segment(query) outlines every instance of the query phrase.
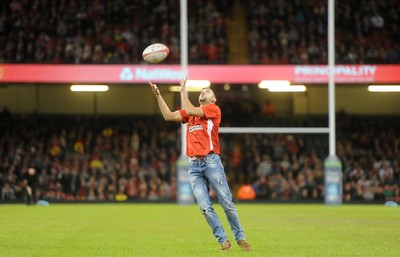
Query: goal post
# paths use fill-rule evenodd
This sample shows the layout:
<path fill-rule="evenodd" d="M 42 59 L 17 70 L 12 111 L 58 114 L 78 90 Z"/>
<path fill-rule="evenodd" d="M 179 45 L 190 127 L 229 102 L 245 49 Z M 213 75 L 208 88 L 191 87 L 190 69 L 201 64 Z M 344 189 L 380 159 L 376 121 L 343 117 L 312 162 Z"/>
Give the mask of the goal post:
<path fill-rule="evenodd" d="M 219 133 L 248 133 L 246 134 L 253 133 L 282 133 L 303 134 L 309 133 L 313 134 L 324 133 L 329 133 L 329 128 L 321 127 L 220 127 L 219 129 Z"/>

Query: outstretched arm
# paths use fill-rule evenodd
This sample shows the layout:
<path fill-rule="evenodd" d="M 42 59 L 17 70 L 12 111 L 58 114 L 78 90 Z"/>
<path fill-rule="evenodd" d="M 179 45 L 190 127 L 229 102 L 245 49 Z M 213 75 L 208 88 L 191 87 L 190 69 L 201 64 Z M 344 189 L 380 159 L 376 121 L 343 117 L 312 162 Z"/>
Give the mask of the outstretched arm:
<path fill-rule="evenodd" d="M 163 116 L 166 121 L 173 121 L 180 122 L 182 121 L 182 117 L 179 111 L 177 111 L 171 112 L 170 108 L 168 107 L 160 93 L 160 91 L 157 85 L 149 81 L 149 85 L 153 91 L 154 95 L 155 95 L 161 112 Z"/>
<path fill-rule="evenodd" d="M 193 116 L 204 117 L 205 115 L 201 107 L 195 107 L 190 101 L 187 96 L 186 87 L 187 78 L 186 78 L 181 81 L 180 86 L 181 99 L 183 106 L 184 110 L 185 109 L 189 116 Z"/>

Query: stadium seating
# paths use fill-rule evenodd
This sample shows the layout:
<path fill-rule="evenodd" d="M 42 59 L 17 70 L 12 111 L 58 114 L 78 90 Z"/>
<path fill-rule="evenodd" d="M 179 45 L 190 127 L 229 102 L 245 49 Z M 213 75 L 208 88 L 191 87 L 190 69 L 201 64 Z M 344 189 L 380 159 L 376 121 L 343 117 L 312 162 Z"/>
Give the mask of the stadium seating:
<path fill-rule="evenodd" d="M 112 1 L 35 1 L 3 0 L 0 6 L 2 15 L 0 19 L 0 63 L 39 63 L 72 64 L 137 64 L 142 62 L 141 53 L 146 46 L 155 42 L 163 42 L 170 47 L 171 53 L 165 63 L 176 64 L 180 62 L 180 30 L 179 1 L 152 0 Z M 189 64 L 327 64 L 327 1 L 264 1 L 260 0 L 238 1 L 205 1 L 188 0 L 188 20 Z M 399 7 L 396 1 L 361 1 L 341 1 L 336 3 L 336 62 L 355 64 L 378 63 L 400 63 L 399 42 Z"/>
<path fill-rule="evenodd" d="M 51 201 L 113 201 L 117 198 L 135 201 L 174 201 L 176 197 L 176 170 L 175 163 L 180 153 L 179 132 L 173 124 L 167 124 L 159 117 L 100 116 L 38 115 L 13 115 L 3 111 L 0 120 L 0 182 L 1 201 L 24 200 L 23 179 L 28 167 L 35 167 L 38 174 L 36 198 Z M 222 159 L 225 163 L 226 172 L 233 190 L 242 184 L 252 184 L 258 200 L 311 200 L 318 201 L 323 199 L 323 162 L 328 154 L 327 135 L 253 134 L 221 134 Z M 360 117 L 346 116 L 338 118 L 337 153 L 343 164 L 344 201 L 398 200 L 400 175 L 399 156 L 400 121 L 393 122 L 390 117 Z M 293 125 L 293 121 L 281 119 L 277 124 L 286 126 Z M 303 119 L 297 125 L 305 124 Z M 309 117 L 311 125 L 313 119 Z M 321 119 L 316 117 L 315 122 Z"/>

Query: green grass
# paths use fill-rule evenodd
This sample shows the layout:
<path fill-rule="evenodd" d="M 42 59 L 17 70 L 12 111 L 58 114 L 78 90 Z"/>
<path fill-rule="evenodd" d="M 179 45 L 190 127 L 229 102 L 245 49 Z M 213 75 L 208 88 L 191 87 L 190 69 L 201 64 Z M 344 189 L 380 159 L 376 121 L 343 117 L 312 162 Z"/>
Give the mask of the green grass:
<path fill-rule="evenodd" d="M 70 257 L 93 256 L 168 256 L 214 256 L 227 255 L 219 252 L 219 247 L 197 206 L 180 206 L 172 204 L 52 204 L 48 206 L 0 205 L 0 256 L 9 257 L 27 256 L 50 257 L 72 256 Z M 248 240 L 253 246 L 253 252 L 242 252 L 235 244 L 228 256 L 386 256 L 400 256 L 400 208 L 385 207 L 381 205 L 346 205 L 338 206 L 287 204 L 237 204 L 238 212 Z M 214 205 L 226 229 L 230 240 L 234 241 L 221 207 Z"/>

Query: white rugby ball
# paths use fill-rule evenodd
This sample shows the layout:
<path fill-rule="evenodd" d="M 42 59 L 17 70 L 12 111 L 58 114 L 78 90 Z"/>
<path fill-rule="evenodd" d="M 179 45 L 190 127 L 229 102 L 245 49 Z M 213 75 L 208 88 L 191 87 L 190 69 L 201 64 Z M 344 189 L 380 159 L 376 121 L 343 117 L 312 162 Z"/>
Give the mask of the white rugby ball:
<path fill-rule="evenodd" d="M 162 61 L 168 56 L 169 52 L 169 48 L 165 45 L 161 43 L 154 43 L 145 48 L 142 54 L 143 59 L 147 62 L 152 63 L 158 63 Z"/>

